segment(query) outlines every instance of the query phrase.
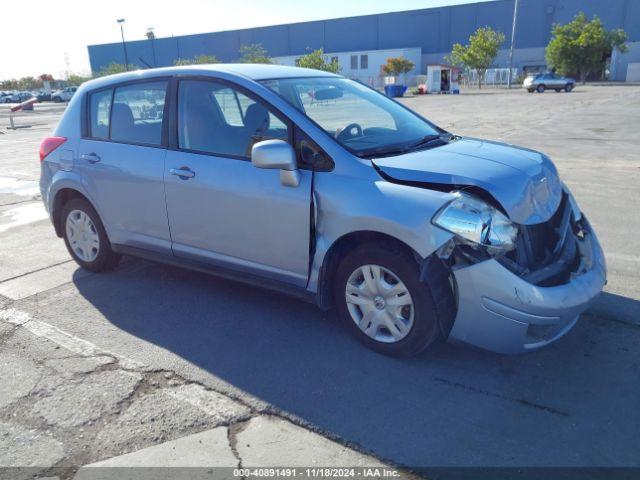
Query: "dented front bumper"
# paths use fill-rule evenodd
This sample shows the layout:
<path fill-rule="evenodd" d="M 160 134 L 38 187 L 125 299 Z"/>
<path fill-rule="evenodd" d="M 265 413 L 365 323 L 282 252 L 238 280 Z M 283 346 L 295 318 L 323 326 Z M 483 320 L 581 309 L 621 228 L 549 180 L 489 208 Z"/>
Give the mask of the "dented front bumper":
<path fill-rule="evenodd" d="M 455 320 L 449 335 L 449 340 L 462 342 L 497 352 L 511 354 L 529 351 L 546 345 L 561 337 L 573 327 L 581 313 L 585 311 L 591 302 L 601 291 L 606 282 L 606 267 L 604 255 L 595 235 L 589 226 L 584 237 L 577 242 L 581 262 L 566 284 L 548 287 L 539 286 L 529 283 L 510 271 L 493 258 L 460 268 L 453 272 L 458 294 L 458 306 Z"/>

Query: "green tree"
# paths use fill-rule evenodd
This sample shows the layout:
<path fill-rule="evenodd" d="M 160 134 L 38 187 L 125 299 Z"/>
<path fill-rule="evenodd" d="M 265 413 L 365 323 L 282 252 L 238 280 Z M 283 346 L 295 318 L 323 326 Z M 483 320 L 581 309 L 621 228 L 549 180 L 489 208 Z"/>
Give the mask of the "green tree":
<path fill-rule="evenodd" d="M 591 72 L 602 71 L 605 66 L 606 58 L 610 56 L 613 48 L 617 48 L 623 53 L 627 51 L 626 41 L 627 37 L 626 33 L 621 29 L 606 31 L 600 19 L 595 15 L 590 22 L 584 12 L 579 12 L 572 21 L 564 25 L 554 24 L 552 31 L 552 37 L 546 49 L 546 55 L 547 63 L 560 74 L 578 74 L 581 82 L 585 83 L 587 77 Z"/>
<path fill-rule="evenodd" d="M 311 51 L 296 60 L 297 67 L 307 68 L 325 71 L 335 73 L 340 73 L 341 68 L 336 58 L 329 60 L 328 56 L 324 54 L 324 50 L 322 48 L 317 50 Z"/>
<path fill-rule="evenodd" d="M 137 65 L 130 64 L 128 69 L 126 67 L 124 64 L 120 64 L 116 62 L 112 62 L 99 70 L 95 76 L 100 77 L 120 73 L 125 72 L 128 70 L 134 70 L 138 69 Z"/>
<path fill-rule="evenodd" d="M 268 55 L 267 50 L 260 44 L 242 44 L 239 51 L 241 56 L 237 61 L 237 63 L 272 64 L 272 59 Z"/>
<path fill-rule="evenodd" d="M 500 46 L 505 42 L 505 35 L 488 27 L 483 27 L 476 30 L 476 32 L 470 36 L 468 45 L 454 44 L 451 53 L 446 59 L 453 65 L 462 65 L 468 68 L 477 70 L 478 76 L 478 88 L 481 88 L 482 78 L 487 70 L 493 63 L 498 53 Z"/>
<path fill-rule="evenodd" d="M 205 64 L 210 64 L 221 63 L 215 56 L 211 55 L 207 55 L 201 54 L 203 55 L 198 55 L 191 59 L 186 59 L 180 58 L 175 61 L 173 65 L 180 66 L 190 65 Z"/>
<path fill-rule="evenodd" d="M 66 81 L 69 86 L 78 86 L 85 82 L 86 81 L 90 80 L 92 78 L 89 76 L 84 76 L 76 74 L 70 74 L 67 79 Z"/>
<path fill-rule="evenodd" d="M 401 56 L 399 57 L 393 57 L 387 58 L 386 63 L 382 67 L 382 71 L 387 75 L 396 77 L 397 76 L 404 75 L 410 71 L 415 67 L 415 64 L 409 60 Z"/>
<path fill-rule="evenodd" d="M 31 90 L 37 88 L 37 81 L 34 77 L 28 76 L 27 77 L 23 77 L 18 80 L 18 89 L 21 90 Z"/>
<path fill-rule="evenodd" d="M 18 80 L 14 79 L 8 79 L 10 80 L 5 80 L 1 82 L 0 83 L 0 89 L 5 90 L 17 90 L 18 88 Z"/>

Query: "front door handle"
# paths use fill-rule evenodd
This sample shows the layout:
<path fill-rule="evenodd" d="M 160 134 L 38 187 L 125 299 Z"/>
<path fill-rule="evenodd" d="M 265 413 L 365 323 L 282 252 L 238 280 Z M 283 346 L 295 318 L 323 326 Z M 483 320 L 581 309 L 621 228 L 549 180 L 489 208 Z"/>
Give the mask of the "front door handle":
<path fill-rule="evenodd" d="M 170 173 L 179 177 L 183 179 L 193 178 L 195 176 L 195 172 L 190 169 L 189 167 L 184 166 L 177 169 L 175 168 L 170 169 Z"/>
<path fill-rule="evenodd" d="M 83 154 L 81 155 L 81 159 L 87 161 L 92 164 L 94 164 L 101 161 L 101 160 L 100 156 L 95 153 L 90 153 L 88 154 Z"/>

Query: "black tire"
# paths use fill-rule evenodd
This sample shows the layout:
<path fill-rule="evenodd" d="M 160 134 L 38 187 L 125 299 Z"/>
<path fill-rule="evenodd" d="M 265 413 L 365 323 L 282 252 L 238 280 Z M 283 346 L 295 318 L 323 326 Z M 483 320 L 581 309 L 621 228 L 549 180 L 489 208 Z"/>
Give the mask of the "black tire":
<path fill-rule="evenodd" d="M 56 96 L 57 97 L 53 97 L 53 101 L 56 103 L 61 103 L 62 101 L 62 99 L 61 98 Z"/>
<path fill-rule="evenodd" d="M 419 265 L 411 255 L 400 250 L 393 244 L 370 243 L 359 246 L 342 259 L 335 275 L 333 289 L 334 302 L 342 322 L 364 345 L 382 354 L 394 356 L 413 356 L 422 351 L 430 345 L 439 337 L 440 331 L 434 302 L 429 284 L 420 281 Z M 348 279 L 355 270 L 364 265 L 380 265 L 398 277 L 407 288 L 413 301 L 414 315 L 413 325 L 404 338 L 392 343 L 387 343 L 373 339 L 363 332 L 352 318 L 345 297 L 345 291 Z"/>
<path fill-rule="evenodd" d="M 536 90 L 533 89 L 527 89 L 528 93 L 532 93 Z"/>
<path fill-rule="evenodd" d="M 574 85 L 570 83 L 566 85 L 564 89 L 566 93 L 567 92 L 568 93 L 572 91 Z"/>
<path fill-rule="evenodd" d="M 537 86 L 536 91 L 539 93 L 544 93 L 545 89 L 545 85 L 541 85 L 543 84 Z"/>
<path fill-rule="evenodd" d="M 99 216 L 91 204 L 83 198 L 76 197 L 71 199 L 64 207 L 60 215 L 60 223 L 66 247 L 72 257 L 81 267 L 94 272 L 98 272 L 109 271 L 116 267 L 121 258 L 121 256 L 113 251 L 102 222 Z M 67 219 L 70 213 L 75 210 L 83 211 L 91 220 L 95 228 L 99 238 L 99 242 L 98 253 L 94 260 L 88 262 L 82 259 L 73 251 L 68 238 L 66 226 Z"/>

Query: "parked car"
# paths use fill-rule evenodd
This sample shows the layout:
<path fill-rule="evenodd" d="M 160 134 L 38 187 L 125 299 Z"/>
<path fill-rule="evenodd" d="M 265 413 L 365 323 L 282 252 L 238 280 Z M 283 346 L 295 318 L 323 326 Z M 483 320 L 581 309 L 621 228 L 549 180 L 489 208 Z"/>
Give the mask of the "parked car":
<path fill-rule="evenodd" d="M 25 91 L 21 91 L 19 92 L 15 92 L 10 96 L 8 102 L 6 103 L 21 103 L 29 99 L 34 97 L 34 96 L 32 92 Z"/>
<path fill-rule="evenodd" d="M 38 92 L 36 97 L 39 103 L 40 102 L 47 101 L 51 101 L 51 93 L 43 90 L 39 92 Z"/>
<path fill-rule="evenodd" d="M 17 91 L 6 91 L 2 96 L 0 101 L 3 103 L 11 103 L 13 102 L 13 98 L 19 94 L 19 92 Z"/>
<path fill-rule="evenodd" d="M 567 92 L 571 92 L 575 85 L 575 80 L 568 77 L 559 76 L 553 73 L 538 73 L 540 74 L 531 75 L 526 77 L 523 83 L 523 87 L 530 93 L 537 92 L 542 93 L 547 89 L 552 89 L 559 93 L 562 89 Z"/>
<path fill-rule="evenodd" d="M 75 86 L 70 86 L 52 93 L 51 98 L 53 101 L 58 103 L 63 102 L 69 102 L 79 87 Z"/>
<path fill-rule="evenodd" d="M 454 135 L 369 87 L 337 75 L 309 69 L 280 66 L 239 64 L 155 69 L 100 78 L 82 85 L 66 110 L 52 137 L 44 139 L 40 149 L 42 198 L 58 236 L 62 237 L 72 258 L 83 268 L 97 272 L 114 269 L 123 253 L 228 277 L 308 299 L 327 309 L 333 306 L 345 325 L 366 345 L 385 354 L 415 355 L 441 337 L 504 353 L 526 352 L 548 344 L 568 332 L 606 282 L 605 260 L 595 233 L 550 159 L 542 153 L 509 145 Z M 152 106 L 157 116 L 144 115 Z"/>

